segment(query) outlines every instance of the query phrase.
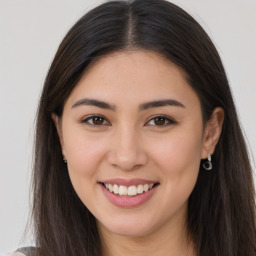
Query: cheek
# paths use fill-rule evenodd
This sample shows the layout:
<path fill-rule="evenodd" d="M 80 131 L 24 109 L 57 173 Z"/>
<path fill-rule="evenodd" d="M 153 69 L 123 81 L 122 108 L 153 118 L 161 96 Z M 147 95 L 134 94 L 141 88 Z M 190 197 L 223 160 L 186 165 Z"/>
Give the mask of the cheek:
<path fill-rule="evenodd" d="M 88 178 L 92 179 L 96 176 L 97 172 L 96 171 L 102 160 L 106 152 L 107 138 L 103 138 L 99 144 L 99 140 L 96 134 L 91 134 L 89 137 L 83 129 L 72 129 L 72 132 L 68 132 L 73 128 L 71 126 L 69 131 L 67 126 L 64 136 L 65 135 L 64 145 L 66 157 L 68 161 L 68 165 L 71 178 L 77 176 L 77 178 Z"/>
<path fill-rule="evenodd" d="M 95 138 L 85 136 L 85 135 L 78 132 L 77 133 L 73 133 L 73 135 L 68 137 L 66 135 L 65 147 L 68 163 L 68 170 L 70 178 L 72 185 L 78 196 L 85 205 L 91 210 L 95 202 L 93 196 L 87 196 L 94 194 L 96 189 L 98 189 L 98 170 L 106 151 L 105 146 L 106 144 L 102 142 L 100 145 Z"/>
<path fill-rule="evenodd" d="M 184 133 L 174 134 L 170 136 L 167 135 L 166 138 L 162 138 L 161 140 L 156 140 L 151 148 L 152 155 L 159 160 L 156 162 L 161 162 L 165 165 L 169 165 L 170 167 L 175 165 L 180 166 L 188 165 L 188 167 L 194 164 L 192 162 L 198 162 L 201 156 L 202 144 L 201 135 L 196 133 L 190 133 L 192 134 Z"/>
<path fill-rule="evenodd" d="M 199 170 L 201 151 L 201 137 L 191 136 L 186 135 L 183 133 L 182 137 L 177 134 L 173 137 L 171 136 L 163 142 L 154 144 L 154 150 L 151 152 L 154 163 L 159 171 L 162 178 L 161 180 L 162 194 L 168 196 L 162 196 L 158 204 L 159 209 L 165 209 L 163 212 L 162 220 L 168 220 L 172 216 L 181 212 L 186 211 L 187 203 L 188 199 L 192 192 L 197 180 Z"/>
<path fill-rule="evenodd" d="M 198 174 L 201 157 L 202 142 L 201 139 L 201 133 L 185 133 L 183 132 L 178 134 L 174 134 L 166 139 L 154 144 L 151 153 L 153 159 L 158 168 L 162 172 L 162 176 L 167 178 L 163 181 L 168 185 L 167 188 L 171 190 L 171 193 L 179 194 L 178 191 L 182 192 L 183 191 L 189 194 L 192 190 L 195 184 Z"/>

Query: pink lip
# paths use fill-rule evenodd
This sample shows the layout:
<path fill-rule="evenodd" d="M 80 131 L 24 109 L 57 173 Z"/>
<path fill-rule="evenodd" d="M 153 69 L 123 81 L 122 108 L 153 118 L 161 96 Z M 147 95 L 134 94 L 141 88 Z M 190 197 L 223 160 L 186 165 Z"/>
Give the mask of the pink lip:
<path fill-rule="evenodd" d="M 123 208 L 130 208 L 135 207 L 141 205 L 150 199 L 156 190 L 158 186 L 153 187 L 153 188 L 148 191 L 138 195 L 130 197 L 131 196 L 120 196 L 113 193 L 104 187 L 104 185 L 100 184 L 100 185 L 102 188 L 104 194 L 111 203 L 116 206 Z"/>
<path fill-rule="evenodd" d="M 102 181 L 99 181 L 106 184 L 115 184 L 121 186 L 119 185 L 130 186 L 134 185 L 137 186 L 141 184 L 143 185 L 146 184 L 152 184 L 159 183 L 156 181 L 140 179 L 127 179 L 117 178 L 113 178 L 115 179 L 110 179 Z"/>

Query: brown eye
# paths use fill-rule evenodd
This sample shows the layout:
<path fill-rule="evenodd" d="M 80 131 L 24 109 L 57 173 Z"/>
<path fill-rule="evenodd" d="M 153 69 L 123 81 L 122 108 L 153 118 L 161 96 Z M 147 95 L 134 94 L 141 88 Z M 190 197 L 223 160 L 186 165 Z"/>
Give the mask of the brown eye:
<path fill-rule="evenodd" d="M 96 116 L 91 116 L 83 120 L 82 119 L 82 123 L 87 123 L 92 126 L 96 126 L 107 125 L 108 123 L 105 118 L 101 116 L 98 116 L 94 115 Z"/>
<path fill-rule="evenodd" d="M 146 125 L 153 126 L 165 126 L 177 123 L 170 118 L 163 116 L 157 116 L 153 118 L 148 121 Z"/>
<path fill-rule="evenodd" d="M 104 118 L 95 116 L 95 117 L 92 118 L 92 123 L 95 125 L 102 125 L 104 122 Z"/>
<path fill-rule="evenodd" d="M 166 121 L 166 118 L 162 117 L 156 117 L 158 118 L 154 118 L 154 123 L 157 125 L 164 125 Z"/>

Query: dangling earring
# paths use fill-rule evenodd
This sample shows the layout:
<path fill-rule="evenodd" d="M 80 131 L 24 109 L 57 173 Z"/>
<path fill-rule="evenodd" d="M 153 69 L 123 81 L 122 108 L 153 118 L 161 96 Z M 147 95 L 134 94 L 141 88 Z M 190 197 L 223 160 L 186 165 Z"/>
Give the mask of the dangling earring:
<path fill-rule="evenodd" d="M 204 163 L 203 164 L 203 168 L 206 170 L 212 170 L 213 166 L 212 167 L 211 156 L 208 152 L 208 161 Z"/>
<path fill-rule="evenodd" d="M 67 160 L 64 154 L 62 156 L 63 158 L 63 160 L 66 164 L 67 162 Z"/>

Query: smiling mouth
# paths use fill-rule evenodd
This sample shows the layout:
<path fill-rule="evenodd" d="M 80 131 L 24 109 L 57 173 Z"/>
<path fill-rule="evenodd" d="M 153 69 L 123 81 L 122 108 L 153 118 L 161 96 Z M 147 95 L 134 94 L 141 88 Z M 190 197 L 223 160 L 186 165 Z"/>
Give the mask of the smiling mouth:
<path fill-rule="evenodd" d="M 137 185 L 133 185 L 129 186 L 121 185 L 106 183 L 99 182 L 100 185 L 104 186 L 107 190 L 116 195 L 118 195 L 124 197 L 133 197 L 147 192 L 153 188 L 159 185 L 159 183 L 141 184 Z"/>

